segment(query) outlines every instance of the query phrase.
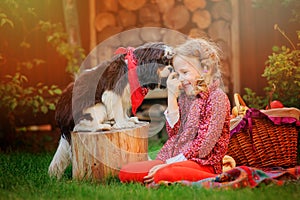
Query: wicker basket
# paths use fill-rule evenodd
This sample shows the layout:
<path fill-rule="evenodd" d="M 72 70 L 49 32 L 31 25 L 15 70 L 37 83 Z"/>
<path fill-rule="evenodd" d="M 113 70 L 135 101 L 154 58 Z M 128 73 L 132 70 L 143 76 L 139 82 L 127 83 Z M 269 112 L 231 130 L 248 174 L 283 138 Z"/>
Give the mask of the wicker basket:
<path fill-rule="evenodd" d="M 233 157 L 238 166 L 243 165 L 260 168 L 281 167 L 293 167 L 297 165 L 297 152 L 298 130 L 294 124 L 275 125 L 267 116 L 258 110 L 254 109 L 249 109 L 241 122 L 245 126 L 231 136 L 229 147 L 227 154 Z M 235 100 L 236 105 L 240 103 Z M 240 97 L 234 99 L 242 99 Z"/>

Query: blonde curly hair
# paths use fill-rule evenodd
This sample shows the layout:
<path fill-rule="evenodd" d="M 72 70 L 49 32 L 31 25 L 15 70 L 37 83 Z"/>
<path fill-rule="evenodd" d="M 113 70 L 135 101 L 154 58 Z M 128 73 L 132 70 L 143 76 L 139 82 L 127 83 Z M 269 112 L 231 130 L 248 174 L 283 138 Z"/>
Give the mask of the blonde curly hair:
<path fill-rule="evenodd" d="M 208 71 L 211 73 L 202 73 L 202 76 L 203 75 L 207 85 L 211 85 L 214 81 L 219 80 L 221 84 L 222 83 L 221 72 L 220 67 L 221 69 L 220 62 L 220 55 L 221 51 L 215 43 L 206 39 L 198 38 L 190 38 L 184 43 L 178 46 L 174 49 L 175 55 L 173 56 L 183 56 L 187 57 L 196 58 L 200 62 L 200 66 L 196 66 L 198 71 Z"/>

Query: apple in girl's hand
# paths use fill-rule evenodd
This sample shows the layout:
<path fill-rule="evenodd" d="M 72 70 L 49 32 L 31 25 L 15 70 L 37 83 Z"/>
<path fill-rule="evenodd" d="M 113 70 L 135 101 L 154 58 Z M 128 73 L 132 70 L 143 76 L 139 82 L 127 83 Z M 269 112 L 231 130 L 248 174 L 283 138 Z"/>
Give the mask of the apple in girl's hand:
<path fill-rule="evenodd" d="M 279 100 L 275 100 L 271 102 L 270 105 L 271 109 L 276 108 L 283 108 L 284 106 Z M 266 110 L 269 109 L 267 105 L 266 107 Z"/>

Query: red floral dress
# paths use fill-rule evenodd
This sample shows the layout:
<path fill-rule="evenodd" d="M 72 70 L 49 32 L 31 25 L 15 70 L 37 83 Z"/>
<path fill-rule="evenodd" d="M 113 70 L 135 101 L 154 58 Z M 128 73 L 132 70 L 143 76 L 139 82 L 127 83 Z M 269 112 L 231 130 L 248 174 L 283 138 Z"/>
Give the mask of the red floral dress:
<path fill-rule="evenodd" d="M 186 157 L 186 159 L 194 161 L 201 165 L 212 165 L 216 173 L 222 173 L 222 159 L 227 151 L 230 137 L 230 103 L 226 94 L 219 88 L 217 82 L 211 86 L 207 92 L 201 92 L 196 96 L 188 96 L 184 94 L 181 95 L 178 100 L 179 108 L 179 114 L 180 118 L 172 129 L 168 122 L 166 124 L 167 131 L 169 138 L 158 154 L 156 159 L 164 161 L 181 153 Z"/>

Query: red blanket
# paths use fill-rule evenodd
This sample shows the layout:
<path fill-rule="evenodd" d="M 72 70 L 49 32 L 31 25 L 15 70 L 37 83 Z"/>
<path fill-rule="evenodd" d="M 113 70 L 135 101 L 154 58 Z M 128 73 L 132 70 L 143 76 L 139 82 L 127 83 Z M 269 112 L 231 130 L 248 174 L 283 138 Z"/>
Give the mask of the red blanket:
<path fill-rule="evenodd" d="M 173 182 L 162 181 L 158 183 L 153 183 L 147 186 L 153 189 L 162 185 L 166 185 L 179 184 L 187 186 L 196 186 L 209 189 L 210 188 L 215 188 L 232 189 L 250 187 L 252 188 L 257 186 L 262 183 L 268 184 L 273 183 L 279 185 L 283 185 L 286 181 L 293 180 L 300 180 L 300 165 L 294 168 L 284 169 L 280 168 L 267 170 L 262 170 L 245 166 L 240 166 L 232 169 L 226 172 L 224 172 L 217 176 L 218 177 L 204 179 L 200 181 L 194 182 L 181 180 L 183 181 Z"/>

